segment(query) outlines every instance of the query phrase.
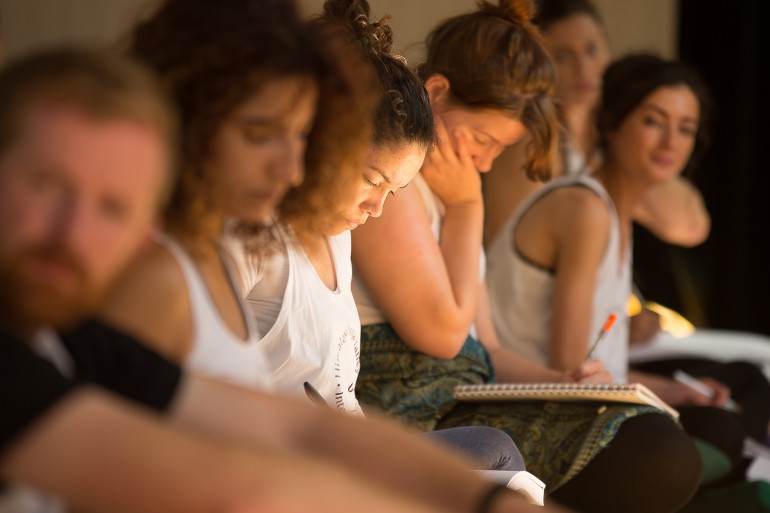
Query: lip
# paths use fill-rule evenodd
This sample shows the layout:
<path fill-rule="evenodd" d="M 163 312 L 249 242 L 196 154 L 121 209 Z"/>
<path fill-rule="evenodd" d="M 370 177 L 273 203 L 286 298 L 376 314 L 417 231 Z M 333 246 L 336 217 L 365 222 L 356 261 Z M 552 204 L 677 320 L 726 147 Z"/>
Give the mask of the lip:
<path fill-rule="evenodd" d="M 582 83 L 578 84 L 573 88 L 576 92 L 583 93 L 589 93 L 593 92 L 597 90 L 597 86 L 595 84 L 585 82 L 587 83 Z"/>
<path fill-rule="evenodd" d="M 651 160 L 657 165 L 664 167 L 669 167 L 673 166 L 676 162 L 675 158 L 667 156 L 653 156 Z"/>
<path fill-rule="evenodd" d="M 277 203 L 281 201 L 286 193 L 285 189 L 281 188 L 281 189 L 264 190 L 260 191 L 255 191 L 249 195 L 258 200 L 266 202 Z"/>
<path fill-rule="evenodd" d="M 367 219 L 365 218 L 354 221 L 350 220 L 351 219 L 345 218 L 346 221 L 352 230 L 359 226 L 365 223 Z"/>
<path fill-rule="evenodd" d="M 24 266 L 24 271 L 32 280 L 41 282 L 59 289 L 65 289 L 75 287 L 79 280 L 78 275 L 75 271 L 68 266 L 64 265 L 45 259 L 35 259 L 27 262 Z"/>

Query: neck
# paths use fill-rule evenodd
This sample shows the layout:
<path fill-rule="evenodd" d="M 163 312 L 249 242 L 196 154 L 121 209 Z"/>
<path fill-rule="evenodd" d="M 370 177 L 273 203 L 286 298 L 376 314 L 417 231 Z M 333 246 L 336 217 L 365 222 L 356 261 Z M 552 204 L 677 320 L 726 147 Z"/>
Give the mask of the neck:
<path fill-rule="evenodd" d="M 575 106 L 567 109 L 566 115 L 569 132 L 579 147 L 579 148 L 588 161 L 597 144 L 597 137 L 594 120 L 595 108 L 588 106 Z"/>
<path fill-rule="evenodd" d="M 642 200 L 649 188 L 647 185 L 635 182 L 625 177 L 630 175 L 617 165 L 610 161 L 606 161 L 595 173 L 595 176 L 604 186 L 612 200 L 621 223 L 630 225 L 633 219 L 635 209 Z"/>

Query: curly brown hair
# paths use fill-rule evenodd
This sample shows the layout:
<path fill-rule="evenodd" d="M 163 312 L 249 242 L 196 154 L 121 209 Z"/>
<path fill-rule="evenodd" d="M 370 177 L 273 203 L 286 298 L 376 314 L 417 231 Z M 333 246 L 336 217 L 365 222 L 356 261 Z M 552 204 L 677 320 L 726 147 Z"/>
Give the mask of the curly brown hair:
<path fill-rule="evenodd" d="M 308 139 L 305 180 L 302 185 L 290 192 L 278 209 L 284 219 L 301 218 L 309 223 L 329 210 L 332 201 L 318 190 L 328 172 L 355 167 L 362 159 L 369 142 L 371 130 L 366 120 L 371 119 L 370 79 L 358 72 L 355 57 L 313 25 L 302 20 L 294 3 L 287 0 L 220 0 L 215 3 L 205 0 L 165 0 L 150 18 L 138 24 L 130 35 L 129 52 L 157 72 L 176 104 L 181 122 L 180 179 L 165 214 L 166 230 L 191 244 L 219 236 L 222 219 L 221 206 L 215 205 L 204 178 L 203 167 L 212 150 L 212 142 L 225 119 L 241 104 L 272 80 L 289 76 L 310 77 L 320 86 L 316 118 Z"/>

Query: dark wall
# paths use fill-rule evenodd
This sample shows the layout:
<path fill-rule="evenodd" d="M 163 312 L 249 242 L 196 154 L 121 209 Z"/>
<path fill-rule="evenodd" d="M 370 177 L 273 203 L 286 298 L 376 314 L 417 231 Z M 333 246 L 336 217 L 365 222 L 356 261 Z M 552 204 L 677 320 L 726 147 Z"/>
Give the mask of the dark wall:
<path fill-rule="evenodd" d="M 720 0 L 680 0 L 680 58 L 697 69 L 710 87 L 716 106 L 716 118 L 712 126 L 712 146 L 692 178 L 701 189 L 712 217 L 712 232 L 708 242 L 697 248 L 686 250 L 663 245 L 637 228 L 635 256 L 639 282 L 648 299 L 657 299 L 681 310 L 700 324 L 714 327 L 746 330 L 770 334 L 770 215 L 768 211 L 770 191 L 770 136 L 768 98 L 770 83 L 759 74 L 770 72 L 770 29 L 759 8 L 767 0 L 739 0 L 735 2 Z"/>

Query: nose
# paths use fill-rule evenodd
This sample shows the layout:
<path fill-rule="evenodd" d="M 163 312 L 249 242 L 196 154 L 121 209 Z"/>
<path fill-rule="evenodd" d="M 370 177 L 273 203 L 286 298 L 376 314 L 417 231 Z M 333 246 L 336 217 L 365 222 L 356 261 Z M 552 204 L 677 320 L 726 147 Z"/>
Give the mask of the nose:
<path fill-rule="evenodd" d="M 667 149 L 673 148 L 675 145 L 675 141 L 677 136 L 677 132 L 672 126 L 667 126 L 663 132 L 661 142 L 661 146 Z"/>
<path fill-rule="evenodd" d="M 51 241 L 77 255 L 82 255 L 89 244 L 89 238 L 95 231 L 91 222 L 92 215 L 83 200 L 70 190 L 67 194 L 63 195 L 57 207 L 51 211 L 49 236 Z"/>
<path fill-rule="evenodd" d="M 478 172 L 482 173 L 486 173 L 490 171 L 495 158 L 497 156 L 495 152 L 491 150 L 480 151 L 480 152 L 474 156 L 473 160 Z"/>
<path fill-rule="evenodd" d="M 360 206 L 363 211 L 369 214 L 369 216 L 375 218 L 380 217 L 384 208 L 384 204 L 387 198 L 388 192 L 385 190 L 373 197 L 367 198 Z"/>
<path fill-rule="evenodd" d="M 272 177 L 291 186 L 297 186 L 301 184 L 304 178 L 305 168 L 304 164 L 305 160 L 305 151 L 306 147 L 304 139 L 296 138 L 287 138 L 281 145 L 270 169 Z"/>

